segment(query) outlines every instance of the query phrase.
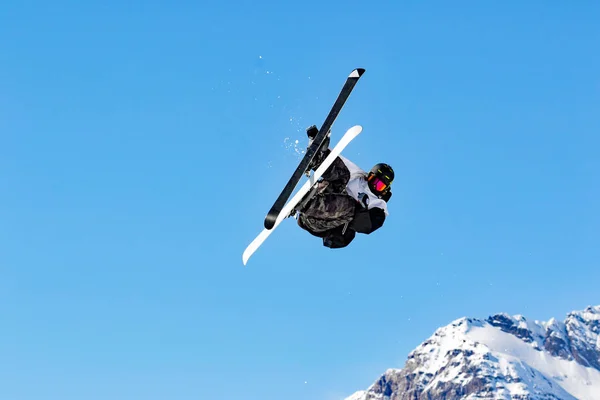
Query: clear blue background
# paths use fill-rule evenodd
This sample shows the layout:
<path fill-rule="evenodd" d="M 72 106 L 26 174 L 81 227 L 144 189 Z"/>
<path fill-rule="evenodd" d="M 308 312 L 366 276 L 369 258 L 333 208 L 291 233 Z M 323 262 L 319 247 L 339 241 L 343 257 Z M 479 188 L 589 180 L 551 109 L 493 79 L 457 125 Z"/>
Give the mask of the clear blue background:
<path fill-rule="evenodd" d="M 537 319 L 563 318 L 568 311 L 599 303 L 600 205 L 600 5 L 595 1 L 423 2 L 219 2 L 61 1 L 4 1 L 0 7 L 0 395 L 1 399 L 124 399 L 340 399 L 371 384 L 388 367 L 401 367 L 409 351 L 442 326 L 461 316 L 482 317 L 501 311 Z M 347 249 L 332 251 L 287 220 L 244 267 L 240 259 L 245 246 L 261 231 L 264 216 L 295 167 L 306 144 L 305 127 L 322 123 L 348 73 L 357 66 L 367 69 L 333 128 L 334 143 L 348 127 L 359 123 L 365 130 L 343 153 L 366 169 L 380 161 L 391 163 L 398 175 L 385 227 L 370 236 L 362 235 Z"/>

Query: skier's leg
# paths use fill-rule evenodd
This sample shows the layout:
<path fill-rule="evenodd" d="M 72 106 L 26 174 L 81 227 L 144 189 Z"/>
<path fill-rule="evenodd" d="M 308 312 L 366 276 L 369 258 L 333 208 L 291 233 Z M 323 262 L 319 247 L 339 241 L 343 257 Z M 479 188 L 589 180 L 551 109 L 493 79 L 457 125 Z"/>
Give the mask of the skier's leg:
<path fill-rule="evenodd" d="M 352 220 L 354 213 L 356 202 L 352 197 L 346 195 L 336 194 L 322 194 L 311 199 L 304 210 L 298 215 L 298 223 L 304 229 L 308 230 L 313 234 L 326 231 L 344 224 Z"/>
<path fill-rule="evenodd" d="M 307 208 L 304 210 L 304 214 L 311 217 L 322 219 L 333 220 L 344 219 L 349 216 L 353 216 L 355 211 L 356 201 L 351 197 L 344 194 L 330 193 L 326 193 L 314 197 L 309 203 Z"/>
<path fill-rule="evenodd" d="M 298 219 L 297 218 L 297 223 L 300 228 L 308 232 L 312 235 L 318 237 L 322 237 L 325 233 L 324 231 L 316 230 L 314 229 L 319 227 L 317 227 L 310 225 L 310 222 L 305 219 L 307 218 L 302 217 L 301 213 Z"/>

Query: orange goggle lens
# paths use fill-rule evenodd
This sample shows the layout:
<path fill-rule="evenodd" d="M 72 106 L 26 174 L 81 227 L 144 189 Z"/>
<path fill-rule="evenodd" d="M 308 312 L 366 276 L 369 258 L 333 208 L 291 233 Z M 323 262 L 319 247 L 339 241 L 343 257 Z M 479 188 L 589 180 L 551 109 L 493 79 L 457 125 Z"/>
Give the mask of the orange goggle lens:
<path fill-rule="evenodd" d="M 376 176 L 371 176 L 370 180 L 372 184 L 376 191 L 381 192 L 386 189 L 388 185 L 384 182 L 378 178 L 374 177 Z"/>

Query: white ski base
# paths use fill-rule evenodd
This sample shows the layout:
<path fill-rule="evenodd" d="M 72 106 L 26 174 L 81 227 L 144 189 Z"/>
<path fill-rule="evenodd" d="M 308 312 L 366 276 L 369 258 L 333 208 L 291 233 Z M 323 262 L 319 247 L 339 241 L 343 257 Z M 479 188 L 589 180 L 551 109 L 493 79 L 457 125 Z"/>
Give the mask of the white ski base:
<path fill-rule="evenodd" d="M 252 255 L 283 220 L 287 218 L 296 205 L 310 190 L 327 169 L 341 153 L 344 148 L 357 136 L 362 132 L 362 126 L 356 125 L 348 130 L 332 150 L 328 156 L 314 172 L 295 195 L 286 204 L 281 211 L 272 229 L 264 229 L 250 244 L 245 250 L 243 254 L 243 263 L 245 266 Z"/>

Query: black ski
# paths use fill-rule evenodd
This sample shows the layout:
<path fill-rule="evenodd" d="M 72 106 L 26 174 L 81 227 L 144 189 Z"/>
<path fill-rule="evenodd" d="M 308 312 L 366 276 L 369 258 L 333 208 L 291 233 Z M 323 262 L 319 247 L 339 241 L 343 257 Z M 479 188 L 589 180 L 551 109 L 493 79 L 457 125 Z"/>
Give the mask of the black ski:
<path fill-rule="evenodd" d="M 365 71 L 363 68 L 357 68 L 351 72 L 340 92 L 337 99 L 320 129 L 298 166 L 265 218 L 264 225 L 266 229 L 272 229 L 281 211 L 308 167 L 312 161 L 317 151 L 321 146 L 334 122 L 356 84 Z"/>

